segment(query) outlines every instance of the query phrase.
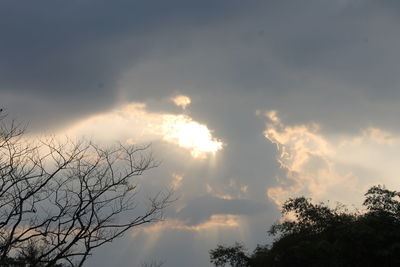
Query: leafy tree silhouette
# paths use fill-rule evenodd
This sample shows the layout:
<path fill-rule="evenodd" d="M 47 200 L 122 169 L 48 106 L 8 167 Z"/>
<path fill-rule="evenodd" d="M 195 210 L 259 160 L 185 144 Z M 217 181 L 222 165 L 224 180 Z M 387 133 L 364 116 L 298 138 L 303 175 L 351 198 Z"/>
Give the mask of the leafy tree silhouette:
<path fill-rule="evenodd" d="M 295 216 L 294 220 L 287 219 L 272 226 L 268 233 L 276 237 L 272 245 L 260 245 L 250 254 L 246 253 L 243 246 L 220 246 L 210 251 L 210 261 L 216 266 L 224 266 L 228 264 L 235 267 L 242 266 L 369 266 L 400 266 L 400 192 L 389 190 L 382 186 L 373 186 L 366 192 L 364 204 L 366 210 L 362 212 L 358 211 L 350 212 L 342 205 L 332 208 L 323 203 L 313 204 L 310 199 L 302 197 L 290 199 L 282 206 L 282 216 L 290 214 Z M 236 258 L 241 258 L 241 264 L 236 263 Z"/>

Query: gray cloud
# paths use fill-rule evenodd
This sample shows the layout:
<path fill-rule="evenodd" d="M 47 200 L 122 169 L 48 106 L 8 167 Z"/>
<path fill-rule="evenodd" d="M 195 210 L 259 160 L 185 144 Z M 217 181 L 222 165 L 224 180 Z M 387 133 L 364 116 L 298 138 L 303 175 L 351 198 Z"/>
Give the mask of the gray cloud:
<path fill-rule="evenodd" d="M 394 98 L 398 97 L 398 77 L 399 61 L 396 50 L 400 39 L 396 33 L 398 22 L 395 11 L 390 11 L 382 4 L 374 2 L 340 1 L 312 1 L 306 3 L 266 5 L 260 6 L 253 16 L 244 16 L 235 21 L 221 22 L 204 31 L 199 31 L 189 35 L 192 39 L 190 48 L 182 49 L 181 53 L 173 56 L 162 55 L 158 58 L 152 58 L 137 65 L 128 76 L 126 90 L 128 95 L 145 97 L 150 95 L 161 97 L 176 91 L 183 92 L 197 97 L 198 101 L 207 106 L 228 99 L 240 99 L 248 103 L 248 107 L 275 109 L 282 111 L 291 122 L 304 122 L 313 120 L 321 123 L 331 131 L 356 131 L 361 127 L 372 123 L 384 127 L 394 128 L 394 115 L 400 113 Z M 218 109 L 233 110 L 239 107 L 230 105 L 214 106 Z M 194 114 L 208 113 L 208 109 L 199 107 Z M 139 90 L 146 87 L 146 91 Z"/>
<path fill-rule="evenodd" d="M 188 225 L 194 225 L 199 224 L 210 219 L 211 216 L 215 214 L 222 214 L 245 215 L 255 215 L 266 211 L 267 207 L 266 203 L 260 203 L 254 202 L 250 200 L 238 199 L 223 199 L 215 197 L 211 195 L 204 195 L 204 196 L 192 199 L 188 202 L 186 207 L 179 212 L 177 217 L 187 222 Z"/>
<path fill-rule="evenodd" d="M 0 46 L 0 91 L 2 95 L 9 93 L 21 95 L 27 98 L 39 98 L 47 108 L 47 112 L 51 111 L 52 116 L 48 116 L 33 106 L 14 106 L 2 104 L 14 113 L 18 112 L 26 117 L 33 117 L 36 123 L 47 125 L 57 123 L 58 120 L 107 109 L 118 100 L 117 82 L 121 74 L 160 47 L 166 54 L 180 49 L 176 42 L 183 29 L 192 30 L 221 19 L 238 10 L 239 1 L 231 1 L 229 5 L 213 1 L 203 1 L 199 4 L 179 0 L 166 3 L 161 1 L 120 1 L 113 3 L 106 1 L 71 1 L 64 3 L 49 1 L 23 3 L 10 1 L 3 2 L 0 14 L 0 30 L 2 34 Z M 45 121 L 50 118 L 50 123 Z"/>
<path fill-rule="evenodd" d="M 253 95 L 252 106 L 282 110 L 294 121 L 329 121 L 328 128 L 348 130 L 371 122 L 392 128 L 393 122 L 386 114 L 400 114 L 393 98 L 398 97 L 399 59 L 396 52 L 400 40 L 397 35 L 398 9 L 393 1 L 313 1 L 292 3 L 284 1 L 256 1 L 249 3 L 238 1 L 204 1 L 197 3 L 177 0 L 172 2 L 126 1 L 111 2 L 97 1 L 58 3 L 46 1 L 32 3 L 6 2 L 0 12 L 2 39 L 0 46 L 0 91 L 3 99 L 8 99 L 6 93 L 21 95 L 26 98 L 28 103 L 8 101 L 4 104 L 11 112 L 35 121 L 34 125 L 60 125 L 64 120 L 107 109 L 119 101 L 146 100 L 168 97 L 175 92 L 181 92 L 204 98 L 217 92 L 222 97 L 228 94 L 243 98 Z M 31 99 L 40 99 L 42 107 L 29 103 Z M 343 114 L 352 114 L 343 120 Z"/>
<path fill-rule="evenodd" d="M 163 164 L 142 178 L 143 196 L 171 183 L 171 173 L 183 174 L 182 186 L 176 191 L 182 197 L 175 203 L 186 207 L 178 213 L 172 209 L 166 214 L 172 218 L 178 218 L 192 225 L 199 224 L 217 213 L 247 215 L 249 232 L 244 238 L 236 230 L 222 229 L 215 239 L 200 240 L 194 233 L 173 230 L 162 233 L 157 243 L 145 253 L 143 246 L 152 238 L 142 234 L 132 241 L 129 236 L 118 245 L 126 250 L 107 248 L 97 254 L 90 266 L 113 265 L 112 258 L 117 256 L 119 265 L 129 265 L 137 259 L 167 259 L 166 266 L 203 266 L 208 263 L 207 251 L 221 241 L 228 243 L 241 239 L 252 246 L 265 240 L 264 230 L 278 217 L 278 212 L 265 197 L 266 188 L 276 185 L 276 177 L 284 172 L 275 161 L 276 147 L 263 137 L 265 121 L 255 112 L 276 109 L 287 126 L 313 121 L 322 124 L 321 134 L 353 133 L 372 125 L 398 132 L 400 68 L 399 47 L 399 4 L 395 1 L 363 1 L 349 0 L 327 1 L 182 1 L 40 1 L 30 2 L 4 1 L 0 9 L 0 105 L 5 106 L 12 117 L 30 121 L 35 131 L 63 126 L 101 111 L 106 111 L 122 102 L 139 101 L 147 102 L 149 111 L 182 112 L 169 101 L 170 96 L 178 93 L 187 95 L 193 100 L 185 112 L 214 131 L 213 136 L 221 139 L 227 144 L 217 155 L 213 166 L 207 161 L 182 160 L 191 157 L 187 151 L 159 141 L 153 143 L 154 154 Z M 249 186 L 245 199 L 224 200 L 206 193 L 207 183 L 218 193 L 235 195 L 240 186 Z M 228 187 L 232 180 L 237 187 Z"/>

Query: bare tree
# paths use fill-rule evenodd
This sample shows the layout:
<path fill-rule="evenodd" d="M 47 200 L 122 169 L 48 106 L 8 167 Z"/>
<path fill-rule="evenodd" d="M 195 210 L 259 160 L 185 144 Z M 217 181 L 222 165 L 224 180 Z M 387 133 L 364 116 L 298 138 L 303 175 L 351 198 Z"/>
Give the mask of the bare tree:
<path fill-rule="evenodd" d="M 139 187 L 131 180 L 145 171 L 158 166 L 151 155 L 147 152 L 148 146 L 137 147 L 120 145 L 105 149 L 87 141 L 74 142 L 70 140 L 62 142 L 52 139 L 31 141 L 24 134 L 24 128 L 9 121 L 3 115 L 0 119 L 0 264 L 17 258 L 29 261 L 30 266 L 82 266 L 94 249 L 121 236 L 134 227 L 161 220 L 166 207 L 171 201 L 171 191 L 161 192 L 150 198 L 145 209 L 139 213 L 135 209 L 138 205 L 137 195 Z"/>

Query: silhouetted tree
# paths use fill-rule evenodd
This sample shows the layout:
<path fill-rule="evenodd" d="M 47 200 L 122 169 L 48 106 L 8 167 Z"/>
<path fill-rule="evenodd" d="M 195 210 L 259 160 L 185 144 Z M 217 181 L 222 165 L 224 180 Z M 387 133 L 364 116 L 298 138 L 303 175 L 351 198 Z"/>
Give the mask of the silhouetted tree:
<path fill-rule="evenodd" d="M 210 251 L 210 260 L 214 265 L 218 267 L 225 266 L 225 264 L 229 264 L 234 267 L 248 266 L 249 264 L 249 258 L 245 251 L 245 249 L 243 245 L 239 243 L 237 243 L 233 246 L 228 247 L 220 245 L 215 249 Z"/>
<path fill-rule="evenodd" d="M 82 266 L 93 250 L 121 236 L 127 231 L 137 226 L 161 220 L 165 208 L 171 201 L 171 192 L 161 192 L 148 200 L 148 205 L 138 213 L 134 208 L 139 204 L 135 197 L 138 191 L 132 180 L 147 170 L 157 166 L 151 155 L 146 153 L 148 146 L 139 147 L 120 145 L 108 148 L 103 148 L 87 141 L 74 142 L 70 140 L 63 142 L 52 139 L 31 141 L 24 133 L 24 128 L 3 116 L 0 119 L 0 266 L 18 266 L 21 262 L 30 266 Z"/>
<path fill-rule="evenodd" d="M 287 219 L 270 227 L 269 234 L 277 237 L 271 246 L 258 246 L 251 255 L 246 255 L 243 246 L 238 247 L 234 250 L 228 247 L 219 246 L 214 250 L 210 250 L 210 260 L 216 266 L 224 266 L 227 262 L 232 266 L 400 266 L 400 192 L 392 191 L 380 186 L 374 186 L 367 191 L 364 203 L 366 207 L 365 212 L 349 212 L 342 205 L 332 209 L 323 203 L 313 204 L 310 199 L 302 197 L 288 200 L 282 207 L 282 215 L 290 214 L 295 216 L 294 220 Z M 244 254 L 248 261 L 243 261 L 242 265 L 232 265 L 231 260 L 239 256 Z"/>

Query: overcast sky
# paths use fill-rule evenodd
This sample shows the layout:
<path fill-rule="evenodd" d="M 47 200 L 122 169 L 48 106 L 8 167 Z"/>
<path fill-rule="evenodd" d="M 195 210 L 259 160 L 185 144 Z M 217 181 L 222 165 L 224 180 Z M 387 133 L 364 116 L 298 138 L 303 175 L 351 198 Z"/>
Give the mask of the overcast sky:
<path fill-rule="evenodd" d="M 233 0 L 171 1 L 133 0 L 50 0 L 28 1 L 4 0 L 0 4 L 0 104 L 13 119 L 29 123 L 29 135 L 56 134 L 90 138 L 103 145 L 118 141 L 128 144 L 151 143 L 153 155 L 163 164 L 144 175 L 139 182 L 143 193 L 154 192 L 172 186 L 179 198 L 167 211 L 167 220 L 163 223 L 136 229 L 119 241 L 98 250 L 88 262 L 87 266 L 140 266 L 141 262 L 164 261 L 164 267 L 190 266 L 197 267 L 210 266 L 208 251 L 218 245 L 242 241 L 251 249 L 270 240 L 266 232 L 271 224 L 279 219 L 279 205 L 288 198 L 303 195 L 319 200 L 328 200 L 359 205 L 367 188 L 376 184 L 383 184 L 392 189 L 399 189 L 400 109 L 400 2 L 387 0 L 378 1 L 360 0 L 255 1 Z"/>

